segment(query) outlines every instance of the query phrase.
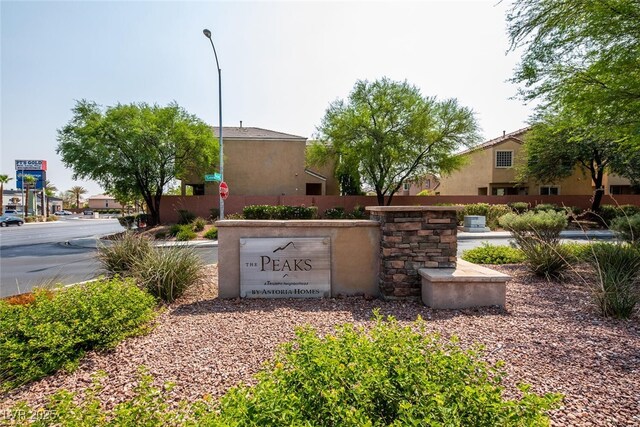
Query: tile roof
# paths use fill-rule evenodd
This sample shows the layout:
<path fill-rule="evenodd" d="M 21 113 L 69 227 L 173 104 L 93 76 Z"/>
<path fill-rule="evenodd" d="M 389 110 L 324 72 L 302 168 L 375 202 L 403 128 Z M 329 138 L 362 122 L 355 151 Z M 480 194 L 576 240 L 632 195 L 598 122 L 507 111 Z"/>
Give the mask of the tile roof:
<path fill-rule="evenodd" d="M 530 130 L 530 126 L 526 127 L 510 133 L 506 133 L 499 137 L 495 138 L 463 151 L 458 154 L 467 154 L 478 150 L 485 149 L 492 147 L 498 144 L 510 139 L 515 140 L 520 143 L 524 143 L 522 137 L 526 132 Z"/>
<path fill-rule="evenodd" d="M 268 140 L 272 139 L 275 140 L 306 140 L 306 137 L 298 136 L 269 130 L 255 127 L 225 127 L 223 129 L 223 139 L 251 139 Z M 215 138 L 219 136 L 219 127 L 215 126 L 213 128 Z"/>

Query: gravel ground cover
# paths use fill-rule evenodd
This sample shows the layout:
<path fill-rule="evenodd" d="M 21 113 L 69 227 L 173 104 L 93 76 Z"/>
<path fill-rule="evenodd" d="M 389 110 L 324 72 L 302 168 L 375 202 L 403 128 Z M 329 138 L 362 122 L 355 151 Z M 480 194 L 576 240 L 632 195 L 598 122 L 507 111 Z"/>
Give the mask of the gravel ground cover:
<path fill-rule="evenodd" d="M 410 322 L 420 316 L 427 320 L 429 329 L 445 336 L 457 335 L 464 346 L 478 341 L 486 346 L 488 361 L 505 360 L 507 394 L 517 393 L 515 383 L 528 382 L 536 393 L 560 392 L 566 395 L 563 407 L 551 413 L 553 426 L 640 426 L 640 320 L 637 314 L 632 320 L 623 321 L 603 319 L 598 315 L 581 278 L 575 277 L 561 284 L 533 278 L 520 265 L 492 267 L 513 276 L 507 287 L 507 306 L 505 310 L 494 308 L 434 311 L 416 302 L 391 302 L 353 297 L 318 300 L 217 300 L 217 271 L 215 266 L 207 266 L 207 279 L 159 316 L 155 330 L 149 335 L 126 340 L 114 350 L 103 353 L 90 353 L 73 373 L 59 373 L 0 396 L 0 410 L 8 408 L 21 399 L 40 406 L 49 395 L 62 388 L 73 391 L 82 390 L 90 384 L 92 374 L 101 370 L 107 373 L 101 398 L 107 407 L 132 396 L 140 365 L 145 365 L 159 383 L 170 381 L 177 385 L 171 392 L 171 399 L 198 399 L 205 395 L 220 396 L 229 388 L 241 381 L 250 383 L 263 362 L 271 357 L 278 344 L 291 339 L 296 325 L 310 324 L 322 332 L 332 332 L 334 325 L 349 322 L 365 325 L 370 324 L 372 310 L 379 308 L 381 314 L 395 316 L 400 322 Z"/>

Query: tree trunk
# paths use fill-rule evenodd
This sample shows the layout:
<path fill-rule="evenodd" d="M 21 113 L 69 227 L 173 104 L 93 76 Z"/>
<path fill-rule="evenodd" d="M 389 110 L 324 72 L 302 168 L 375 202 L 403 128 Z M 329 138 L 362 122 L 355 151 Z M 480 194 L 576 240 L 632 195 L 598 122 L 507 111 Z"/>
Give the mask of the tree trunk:
<path fill-rule="evenodd" d="M 28 216 L 29 210 L 29 189 L 30 191 L 29 185 L 26 185 L 26 192 L 25 201 L 25 205 L 23 208 L 23 214 L 25 218 Z"/>
<path fill-rule="evenodd" d="M 376 190 L 377 200 L 378 206 L 382 206 L 385 205 L 384 196 L 384 194 L 380 191 L 377 188 Z"/>
<path fill-rule="evenodd" d="M 599 210 L 600 206 L 604 193 L 604 189 L 602 186 L 603 176 L 603 172 L 601 168 L 596 174 L 594 181 L 595 186 L 595 190 L 591 208 L 591 210 L 595 212 L 595 211 Z"/>

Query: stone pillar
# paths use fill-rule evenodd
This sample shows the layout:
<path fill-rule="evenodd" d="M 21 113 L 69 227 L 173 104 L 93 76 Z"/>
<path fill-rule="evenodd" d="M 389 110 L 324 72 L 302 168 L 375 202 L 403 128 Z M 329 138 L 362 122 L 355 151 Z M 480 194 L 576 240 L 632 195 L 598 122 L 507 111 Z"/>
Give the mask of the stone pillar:
<path fill-rule="evenodd" d="M 365 208 L 371 213 L 371 219 L 378 221 L 381 228 L 379 281 L 380 295 L 386 299 L 419 299 L 421 295 L 421 278 L 418 272 L 420 268 L 455 268 L 457 252 L 457 211 L 463 207 L 455 206 L 375 206 Z"/>

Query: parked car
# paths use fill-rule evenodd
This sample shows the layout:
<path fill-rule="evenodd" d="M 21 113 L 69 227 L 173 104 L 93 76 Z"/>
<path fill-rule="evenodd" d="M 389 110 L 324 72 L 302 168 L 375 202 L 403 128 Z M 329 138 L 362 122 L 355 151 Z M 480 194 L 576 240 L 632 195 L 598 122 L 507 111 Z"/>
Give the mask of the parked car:
<path fill-rule="evenodd" d="M 82 213 L 85 215 L 92 215 L 95 213 L 91 210 L 86 210 Z"/>
<path fill-rule="evenodd" d="M 63 210 L 62 211 L 58 211 L 54 212 L 54 215 L 59 216 L 72 215 L 73 213 L 69 211 Z"/>
<path fill-rule="evenodd" d="M 4 210 L 4 215 L 23 215 L 23 211 L 13 210 L 14 209 Z"/>
<path fill-rule="evenodd" d="M 20 226 L 24 224 L 24 220 L 21 218 L 14 216 L 5 214 L 5 215 L 0 216 L 0 225 L 1 227 L 5 227 L 11 225 L 16 225 Z"/>

